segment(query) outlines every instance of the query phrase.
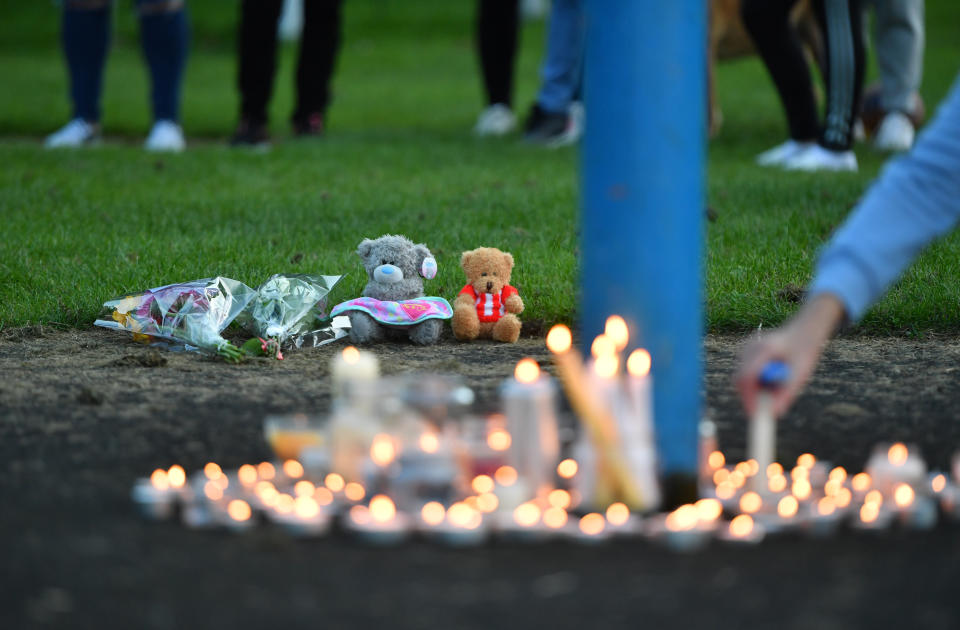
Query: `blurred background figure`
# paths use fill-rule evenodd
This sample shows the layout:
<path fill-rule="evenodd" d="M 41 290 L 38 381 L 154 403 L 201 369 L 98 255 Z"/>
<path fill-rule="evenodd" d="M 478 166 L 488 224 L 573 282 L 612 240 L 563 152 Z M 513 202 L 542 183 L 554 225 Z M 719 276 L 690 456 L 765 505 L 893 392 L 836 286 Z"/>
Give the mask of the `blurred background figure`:
<path fill-rule="evenodd" d="M 238 87 L 240 94 L 240 122 L 229 143 L 234 146 L 264 146 L 269 143 L 268 118 L 267 111 L 272 94 L 276 67 L 278 25 L 284 0 L 242 0 L 238 39 Z M 330 102 L 330 84 L 341 42 L 341 14 L 342 0 L 302 0 L 302 27 L 295 80 L 296 104 L 291 120 L 294 135 L 300 137 L 314 137 L 322 135 L 325 125 L 326 111 Z"/>
<path fill-rule="evenodd" d="M 526 122 L 524 136 L 527 141 L 553 147 L 576 143 L 582 134 L 584 111 L 579 100 L 581 90 L 585 32 L 583 0 L 553 0 L 549 21 L 546 54 L 541 70 L 541 86 Z"/>
<path fill-rule="evenodd" d="M 866 0 L 867 4 L 875 8 L 875 48 L 880 74 L 880 86 L 875 91 L 868 88 L 864 106 L 864 123 L 867 132 L 873 134 L 873 146 L 882 151 L 906 151 L 912 146 L 916 129 L 923 117 L 923 106 L 918 92 L 922 77 L 925 32 L 924 25 L 924 0 Z"/>
<path fill-rule="evenodd" d="M 519 17 L 518 0 L 478 0 L 476 24 L 476 40 L 487 105 L 478 118 L 473 131 L 477 136 L 504 136 L 516 128 L 516 118 L 512 106 L 515 61 L 518 43 Z"/>
<path fill-rule="evenodd" d="M 852 148 L 854 119 L 860 110 L 865 63 L 861 6 L 859 0 L 812 0 L 813 8 L 825 34 L 824 82 L 827 88 L 827 101 L 824 122 L 820 124 L 810 71 L 805 54 L 797 34 L 790 24 L 790 13 L 799 0 L 743 0 L 742 18 L 774 82 L 787 117 L 789 133 L 787 141 L 759 155 L 756 163 L 765 166 L 780 166 L 790 170 L 804 170 L 857 171 L 858 165 Z"/>
<path fill-rule="evenodd" d="M 101 99 L 104 69 L 110 42 L 112 0 L 64 0 L 62 16 L 62 43 L 68 69 L 73 119 L 59 130 L 46 138 L 45 146 L 49 148 L 86 146 L 100 139 Z M 179 124 L 181 89 L 189 41 L 188 24 L 183 0 L 136 0 L 135 5 L 140 24 L 142 47 L 151 78 L 151 100 L 154 123 L 144 145 L 147 150 L 180 152 L 185 148 L 184 136 Z"/>

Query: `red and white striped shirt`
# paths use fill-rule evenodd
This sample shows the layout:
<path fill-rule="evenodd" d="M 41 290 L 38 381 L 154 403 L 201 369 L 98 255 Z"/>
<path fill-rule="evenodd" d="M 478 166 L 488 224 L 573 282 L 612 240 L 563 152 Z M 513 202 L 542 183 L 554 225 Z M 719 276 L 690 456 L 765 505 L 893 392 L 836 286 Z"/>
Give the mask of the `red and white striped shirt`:
<path fill-rule="evenodd" d="M 478 295 L 472 285 L 468 284 L 461 290 L 460 295 L 469 295 L 474 301 L 476 305 L 478 318 L 480 322 L 497 322 L 505 313 L 504 302 L 513 295 L 518 295 L 517 289 L 509 285 L 505 285 L 499 294 L 486 293 L 482 293 Z"/>

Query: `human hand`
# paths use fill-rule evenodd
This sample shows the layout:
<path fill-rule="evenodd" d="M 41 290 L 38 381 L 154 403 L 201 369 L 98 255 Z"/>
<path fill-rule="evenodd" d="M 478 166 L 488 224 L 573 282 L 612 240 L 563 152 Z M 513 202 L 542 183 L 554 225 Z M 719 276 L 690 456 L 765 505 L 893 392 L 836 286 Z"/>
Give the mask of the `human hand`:
<path fill-rule="evenodd" d="M 831 294 L 819 294 L 804 306 L 801 311 L 782 327 L 764 335 L 748 344 L 742 354 L 736 382 L 745 409 L 749 417 L 755 412 L 757 394 L 760 388 L 759 379 L 760 373 L 770 361 L 781 361 L 788 366 L 790 376 L 782 386 L 770 391 L 774 415 L 778 417 L 787 411 L 814 371 L 826 343 L 844 317 L 843 304 Z"/>

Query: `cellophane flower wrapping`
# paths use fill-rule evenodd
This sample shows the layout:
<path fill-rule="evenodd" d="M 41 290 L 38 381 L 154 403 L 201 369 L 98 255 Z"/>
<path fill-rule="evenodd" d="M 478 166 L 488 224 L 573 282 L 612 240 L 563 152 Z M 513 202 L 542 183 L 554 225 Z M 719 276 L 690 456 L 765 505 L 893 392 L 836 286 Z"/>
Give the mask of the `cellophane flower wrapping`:
<path fill-rule="evenodd" d="M 343 276 L 335 275 L 274 274 L 260 286 L 244 311 L 237 316 L 237 323 L 254 336 L 278 341 L 282 347 L 309 345 L 320 345 L 341 336 L 330 323 L 326 297 Z"/>
<path fill-rule="evenodd" d="M 94 322 L 99 326 L 132 332 L 136 337 L 143 336 L 152 339 L 161 339 L 183 345 L 192 350 L 197 349 L 236 359 L 240 352 L 221 336 L 222 331 L 244 310 L 257 293 L 252 288 L 238 281 L 223 277 L 216 277 L 169 285 L 114 299 L 105 303 L 100 318 Z"/>

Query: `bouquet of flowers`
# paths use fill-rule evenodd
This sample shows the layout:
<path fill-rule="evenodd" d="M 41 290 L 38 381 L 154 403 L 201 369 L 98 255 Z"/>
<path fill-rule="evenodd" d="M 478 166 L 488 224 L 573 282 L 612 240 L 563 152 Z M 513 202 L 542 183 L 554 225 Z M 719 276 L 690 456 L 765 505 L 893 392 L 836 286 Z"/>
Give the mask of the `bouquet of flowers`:
<path fill-rule="evenodd" d="M 242 312 L 237 316 L 237 322 L 263 344 L 275 343 L 279 359 L 279 347 L 301 347 L 305 341 L 316 346 L 339 337 L 330 322 L 327 307 L 327 295 L 343 276 L 294 274 L 274 274 L 257 289 L 253 298 Z"/>
<path fill-rule="evenodd" d="M 138 339 L 161 339 L 185 345 L 188 349 L 215 353 L 232 362 L 239 362 L 243 357 L 242 351 L 223 338 L 220 334 L 247 306 L 256 294 L 254 290 L 238 281 L 222 277 L 216 277 L 169 285 L 108 301 L 104 305 L 101 317 L 94 322 L 98 326 L 129 331 Z"/>

